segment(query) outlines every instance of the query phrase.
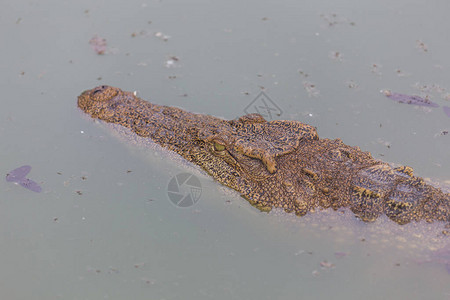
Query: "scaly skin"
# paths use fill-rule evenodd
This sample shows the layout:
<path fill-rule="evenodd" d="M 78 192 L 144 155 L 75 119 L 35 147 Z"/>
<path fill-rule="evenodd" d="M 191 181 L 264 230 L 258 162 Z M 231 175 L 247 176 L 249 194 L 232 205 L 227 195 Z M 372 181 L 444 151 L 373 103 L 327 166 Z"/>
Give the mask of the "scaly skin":
<path fill-rule="evenodd" d="M 320 139 L 313 127 L 297 121 L 267 121 L 259 114 L 251 114 L 229 121 L 211 116 L 191 113 L 178 108 L 156 105 L 138 98 L 131 93 L 110 86 L 101 86 L 82 93 L 78 98 L 78 106 L 91 117 L 128 127 L 139 136 L 148 138 L 198 165 L 221 183 L 236 190 L 253 205 L 263 211 L 270 211 L 274 206 L 301 216 L 320 207 L 337 209 L 341 207 L 349 207 L 362 221 L 371 222 L 384 213 L 399 225 L 421 220 L 450 222 L 450 195 L 425 183 L 421 177 L 414 177 L 412 167 L 394 167 L 374 159 L 369 152 L 362 152 L 359 148 L 346 145 L 340 140 Z"/>

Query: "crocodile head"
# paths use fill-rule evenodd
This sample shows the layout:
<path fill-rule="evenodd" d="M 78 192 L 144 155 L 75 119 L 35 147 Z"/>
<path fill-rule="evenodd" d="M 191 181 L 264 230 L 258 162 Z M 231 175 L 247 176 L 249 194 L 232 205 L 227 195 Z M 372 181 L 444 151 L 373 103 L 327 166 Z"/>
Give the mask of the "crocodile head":
<path fill-rule="evenodd" d="M 275 189 L 272 185 L 270 193 L 268 183 L 270 178 L 280 176 L 282 172 L 277 172 L 279 158 L 295 151 L 306 140 L 319 140 L 315 128 L 297 121 L 266 121 L 260 114 L 248 114 L 237 119 L 229 121 L 210 116 L 191 113 L 178 108 L 156 105 L 138 98 L 132 93 L 123 91 L 117 88 L 104 85 L 84 92 L 78 97 L 78 106 L 86 113 L 93 117 L 108 122 L 119 124 L 129 128 L 140 136 L 150 138 L 155 142 L 179 154 L 188 160 L 198 165 L 220 182 L 239 191 L 246 199 L 266 199 L 262 201 L 256 201 L 261 209 L 269 209 L 273 204 L 269 197 Z"/>

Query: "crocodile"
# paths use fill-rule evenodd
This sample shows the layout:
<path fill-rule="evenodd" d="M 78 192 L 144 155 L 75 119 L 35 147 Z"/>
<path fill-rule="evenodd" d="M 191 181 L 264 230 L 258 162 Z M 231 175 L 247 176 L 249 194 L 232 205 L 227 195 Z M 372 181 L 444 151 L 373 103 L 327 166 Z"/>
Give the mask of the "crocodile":
<path fill-rule="evenodd" d="M 124 126 L 141 137 L 150 139 L 203 169 L 220 183 L 237 191 L 256 208 L 267 212 L 274 208 L 280 208 L 287 212 L 301 216 L 319 209 L 331 208 L 335 210 L 344 207 L 349 208 L 361 221 L 374 222 L 380 215 L 385 215 L 398 224 L 406 224 L 413 221 L 444 222 L 448 229 L 450 222 L 450 194 L 425 182 L 423 178 L 415 176 L 411 167 L 405 166 L 394 167 L 389 164 L 373 158 L 369 152 L 362 151 L 359 147 L 346 145 L 339 139 L 319 138 L 315 127 L 293 120 L 280 120 L 266 121 L 260 114 L 248 114 L 233 120 L 225 120 L 214 116 L 192 113 L 179 108 L 154 104 L 141 99 L 131 92 L 127 92 L 115 87 L 104 85 L 83 92 L 78 98 L 78 107 L 93 118 Z"/>

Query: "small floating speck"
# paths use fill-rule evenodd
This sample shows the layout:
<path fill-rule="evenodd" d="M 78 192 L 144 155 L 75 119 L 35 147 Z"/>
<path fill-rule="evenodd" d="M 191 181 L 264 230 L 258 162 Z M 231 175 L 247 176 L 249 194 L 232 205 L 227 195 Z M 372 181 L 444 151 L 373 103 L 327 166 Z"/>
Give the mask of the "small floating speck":
<path fill-rule="evenodd" d="M 379 70 L 383 67 L 379 64 L 373 63 L 371 66 L 371 72 L 374 74 L 381 76 L 382 74 L 383 73 Z"/>
<path fill-rule="evenodd" d="M 358 85 L 355 81 L 351 80 L 348 81 L 344 84 L 348 85 L 346 86 L 351 89 L 359 87 L 358 86 Z"/>
<path fill-rule="evenodd" d="M 320 262 L 320 266 L 323 268 L 330 269 L 335 267 L 335 265 L 334 264 L 327 261 L 327 260 L 323 260 L 325 261 Z"/>
<path fill-rule="evenodd" d="M 167 68 L 171 68 L 175 66 L 175 60 L 171 59 L 170 59 L 166 61 L 165 65 Z"/>
<path fill-rule="evenodd" d="M 315 84 L 309 81 L 304 81 L 303 84 L 303 86 L 307 92 L 309 97 L 318 97 L 320 96 L 320 92 L 318 88 L 317 88 Z"/>
<path fill-rule="evenodd" d="M 428 52 L 428 48 L 423 41 L 419 40 L 417 40 L 416 43 L 416 47 L 424 52 Z"/>
<path fill-rule="evenodd" d="M 337 51 L 331 51 L 328 56 L 330 59 L 341 62 L 343 61 L 343 54 L 341 52 Z"/>
<path fill-rule="evenodd" d="M 299 71 L 298 69 L 298 73 L 305 78 L 309 76 L 307 73 L 300 69 Z"/>
<path fill-rule="evenodd" d="M 335 25 L 342 24 L 347 24 L 353 26 L 357 25 L 356 24 L 355 22 L 351 21 L 344 17 L 337 15 L 339 14 L 333 13 L 330 13 L 326 14 L 320 14 L 320 16 L 326 24 L 330 27 L 337 26 Z"/>
<path fill-rule="evenodd" d="M 170 36 L 168 35 L 166 35 L 161 32 L 157 32 L 155 33 L 155 37 L 156 37 L 164 41 L 168 41 L 170 38 Z"/>
<path fill-rule="evenodd" d="M 395 72 L 397 75 L 397 76 L 402 77 L 406 77 L 412 75 L 408 73 L 407 73 L 400 69 L 396 69 Z"/>

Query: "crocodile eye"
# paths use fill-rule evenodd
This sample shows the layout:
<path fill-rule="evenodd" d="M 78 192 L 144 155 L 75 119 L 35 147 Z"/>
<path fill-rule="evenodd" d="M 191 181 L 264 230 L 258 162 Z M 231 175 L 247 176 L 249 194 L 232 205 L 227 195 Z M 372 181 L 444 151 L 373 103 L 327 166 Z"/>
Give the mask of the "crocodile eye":
<path fill-rule="evenodd" d="M 213 144 L 214 149 L 216 152 L 220 152 L 225 150 L 225 146 L 219 143 L 215 142 Z"/>

